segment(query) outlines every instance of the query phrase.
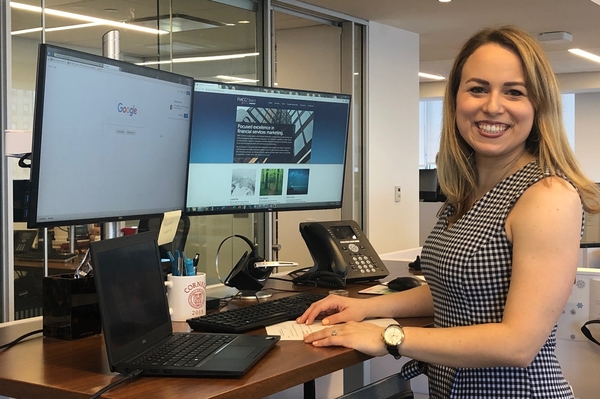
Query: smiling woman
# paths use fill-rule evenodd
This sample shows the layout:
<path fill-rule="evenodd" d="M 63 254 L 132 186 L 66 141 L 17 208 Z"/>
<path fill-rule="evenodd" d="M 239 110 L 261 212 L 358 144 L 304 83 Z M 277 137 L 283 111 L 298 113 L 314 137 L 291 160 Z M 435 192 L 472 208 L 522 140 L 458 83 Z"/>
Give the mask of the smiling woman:
<path fill-rule="evenodd" d="M 427 373 L 430 398 L 515 397 L 573 399 L 574 395 L 561 370 L 555 354 L 557 321 L 569 296 L 576 273 L 583 212 L 600 213 L 600 191 L 580 170 L 568 143 L 561 121 L 560 97 L 556 80 L 539 45 L 525 31 L 509 26 L 481 30 L 467 41 L 456 58 L 446 88 L 441 144 L 437 164 L 442 190 L 448 197 L 439 212 L 437 222 L 424 244 L 420 256 L 421 268 L 428 284 L 395 294 L 364 300 L 331 296 L 312 305 L 297 322 L 311 324 L 319 314 L 328 314 L 322 321 L 324 325 L 336 325 L 337 336 L 320 331 L 306 336 L 304 341 L 318 347 L 336 345 L 354 348 L 373 356 L 389 353 L 398 358 L 402 355 L 413 359 L 402 368 L 401 375 L 408 378 Z M 434 315 L 435 328 L 427 330 L 393 325 L 384 330 L 362 320 L 375 317 L 401 317 Z M 398 337 L 390 339 L 389 328 L 401 331 Z"/>

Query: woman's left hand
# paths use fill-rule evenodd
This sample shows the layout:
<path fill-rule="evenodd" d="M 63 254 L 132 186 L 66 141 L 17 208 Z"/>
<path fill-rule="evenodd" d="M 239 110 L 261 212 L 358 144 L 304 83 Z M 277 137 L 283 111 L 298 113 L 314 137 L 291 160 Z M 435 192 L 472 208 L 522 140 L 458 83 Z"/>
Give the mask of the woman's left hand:
<path fill-rule="evenodd" d="M 372 323 L 366 322 L 358 322 L 350 321 L 346 323 L 335 325 L 307 335 L 303 338 L 305 343 L 309 343 L 316 347 L 335 346 L 341 346 L 357 350 L 363 353 L 373 356 L 381 356 L 388 353 L 382 337 L 384 328 Z"/>

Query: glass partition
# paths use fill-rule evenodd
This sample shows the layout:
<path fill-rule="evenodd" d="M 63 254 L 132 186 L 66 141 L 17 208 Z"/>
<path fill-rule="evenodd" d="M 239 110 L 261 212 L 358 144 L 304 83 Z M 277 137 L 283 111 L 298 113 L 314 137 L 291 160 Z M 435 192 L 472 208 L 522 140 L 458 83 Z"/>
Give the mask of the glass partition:
<path fill-rule="evenodd" d="M 9 129 L 31 131 L 33 123 L 33 105 L 38 45 L 42 42 L 115 58 L 204 80 L 223 82 L 260 82 L 261 52 L 259 48 L 260 30 L 257 26 L 258 4 L 253 1 L 236 1 L 234 7 L 226 1 L 192 0 L 143 0 L 114 2 L 108 0 L 63 2 L 50 0 L 42 1 L 23 0 L 11 3 L 12 88 L 9 98 Z M 255 217 L 251 215 L 191 217 L 185 248 L 188 258 L 198 253 L 200 257 L 200 270 L 208 272 L 208 284 L 217 282 L 215 267 L 216 250 L 222 240 L 233 234 L 240 234 L 254 239 Z M 41 278 L 46 273 L 72 272 L 77 265 L 75 261 L 49 263 L 46 272 L 41 261 L 24 260 L 17 254 L 14 259 L 14 318 L 18 319 L 41 315 Z M 84 227 L 90 237 L 76 239 L 71 245 L 68 226 L 58 226 L 48 230 L 49 251 L 57 252 L 86 251 L 89 240 L 98 237 L 98 226 L 88 225 Z M 246 243 L 231 240 L 221 249 L 220 260 L 221 274 L 225 274 L 245 250 Z M 9 182 L 18 186 L 29 179 L 29 168 L 19 166 L 17 158 L 9 158 Z M 56 177 L 58 190 L 85 190 L 85 181 L 74 181 L 65 170 L 63 175 Z M 127 159 L 99 159 L 88 153 L 89 162 L 81 168 L 101 168 L 104 162 L 122 163 L 126 167 Z M 27 225 L 23 218 L 15 213 L 12 225 L 12 231 L 27 231 Z M 42 235 L 38 233 L 27 249 L 35 250 Z M 17 204 L 21 201 L 21 192 L 18 188 L 12 197 Z M 120 224 L 119 228 L 137 226 L 138 220 Z M 116 56 L 105 52 L 112 46 L 119 50 Z M 82 101 L 91 93 L 82 93 Z"/>

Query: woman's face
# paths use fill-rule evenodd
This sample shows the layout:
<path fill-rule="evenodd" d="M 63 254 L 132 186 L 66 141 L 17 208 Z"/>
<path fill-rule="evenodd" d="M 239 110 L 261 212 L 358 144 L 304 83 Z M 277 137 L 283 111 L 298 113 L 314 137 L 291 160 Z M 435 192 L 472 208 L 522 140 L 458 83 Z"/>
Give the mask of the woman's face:
<path fill-rule="evenodd" d="M 526 89 L 524 73 L 519 57 L 511 51 L 496 44 L 487 44 L 478 48 L 467 60 L 464 65 L 456 100 L 456 121 L 460 134 L 473 149 L 479 157 L 501 158 L 524 151 L 525 141 L 532 129 L 534 118 L 534 110 Z"/>

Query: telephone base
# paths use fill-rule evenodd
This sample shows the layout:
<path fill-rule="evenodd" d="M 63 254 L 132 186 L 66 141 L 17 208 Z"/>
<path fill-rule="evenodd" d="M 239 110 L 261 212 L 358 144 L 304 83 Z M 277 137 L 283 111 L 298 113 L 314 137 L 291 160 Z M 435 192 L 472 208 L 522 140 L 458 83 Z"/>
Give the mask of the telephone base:
<path fill-rule="evenodd" d="M 264 299 L 272 297 L 272 292 L 266 291 L 241 290 L 240 290 L 238 295 L 236 297 L 237 299 L 246 300 L 253 300 L 255 301 L 260 299 Z"/>

